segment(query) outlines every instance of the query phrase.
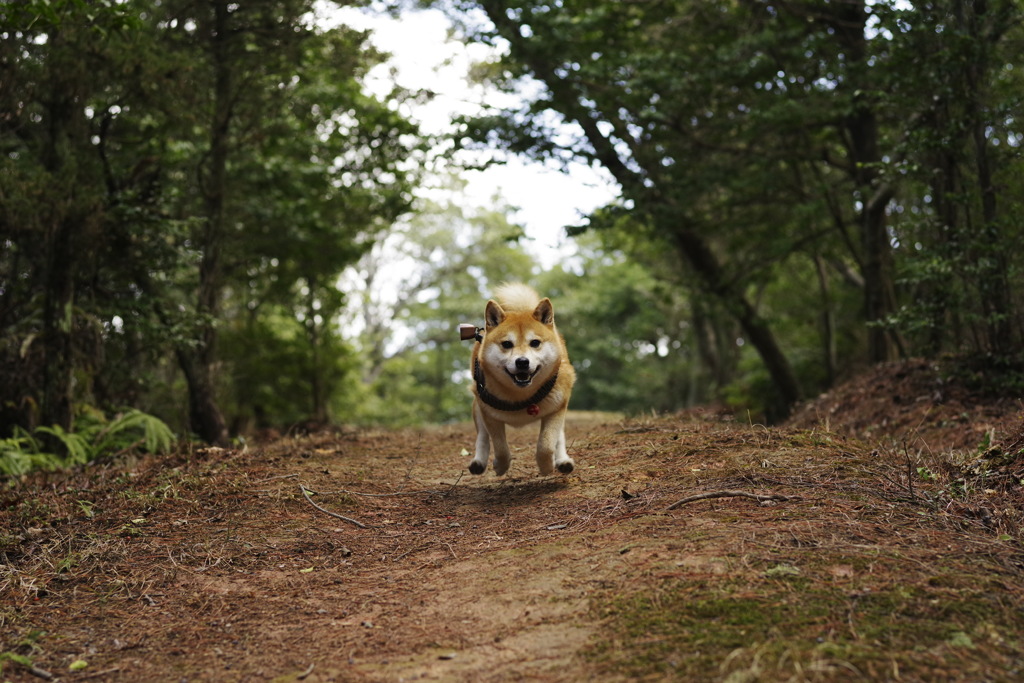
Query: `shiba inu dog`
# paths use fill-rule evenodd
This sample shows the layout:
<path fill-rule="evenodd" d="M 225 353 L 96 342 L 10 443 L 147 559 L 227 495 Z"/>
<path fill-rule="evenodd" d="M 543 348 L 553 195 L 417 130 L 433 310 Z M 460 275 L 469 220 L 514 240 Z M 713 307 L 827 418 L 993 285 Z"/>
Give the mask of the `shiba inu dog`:
<path fill-rule="evenodd" d="M 555 469 L 564 474 L 572 472 L 575 464 L 566 451 L 564 424 L 568 403 L 575 380 L 575 371 L 569 360 L 564 340 L 556 330 L 553 307 L 548 298 L 541 298 L 531 287 L 518 283 L 501 285 L 485 307 L 485 327 L 477 332 L 471 362 L 474 385 L 473 415 L 477 433 L 474 457 L 468 466 L 472 474 L 484 474 L 493 445 L 495 475 L 503 475 L 510 467 L 511 455 L 505 433 L 506 425 L 521 427 L 539 420 L 541 424 L 536 453 L 536 461 L 541 475 L 549 475 Z"/>

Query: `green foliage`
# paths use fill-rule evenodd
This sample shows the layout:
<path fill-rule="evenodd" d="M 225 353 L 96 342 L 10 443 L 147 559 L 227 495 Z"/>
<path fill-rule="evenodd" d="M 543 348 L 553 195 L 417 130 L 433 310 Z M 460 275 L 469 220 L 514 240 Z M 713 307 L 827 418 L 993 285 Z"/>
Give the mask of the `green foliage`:
<path fill-rule="evenodd" d="M 257 3 L 95 2 L 20 2 L 0 14 L 6 87 L 0 93 L 0 108 L 11 113 L 0 131 L 0 430 L 0 437 L 14 435 L 13 427 L 44 423 L 73 459 L 84 457 L 70 426 L 73 405 L 131 406 L 157 413 L 187 430 L 198 414 L 217 413 L 219 402 L 246 419 L 261 396 L 247 393 L 253 385 L 272 395 L 274 383 L 291 383 L 266 421 L 328 420 L 328 408 L 351 361 L 336 323 L 345 299 L 336 286 L 339 275 L 371 246 L 376 236 L 409 208 L 423 146 L 420 134 L 395 105 L 415 94 L 396 92 L 380 100 L 365 93 L 360 80 L 381 58 L 362 33 L 343 26 L 325 31 L 310 24 L 311 0 L 273 0 Z M 278 368 L 261 358 L 266 346 L 289 362 Z"/>
<path fill-rule="evenodd" d="M 348 416 L 357 423 L 385 425 L 395 427 L 440 424 L 469 420 L 471 397 L 468 387 L 469 375 L 469 346 L 459 347 L 454 341 L 417 351 L 406 351 L 387 360 L 373 383 L 356 392 L 339 397 L 339 412 Z"/>
<path fill-rule="evenodd" d="M 621 200 L 596 212 L 575 231 L 600 233 L 573 262 L 543 275 L 518 246 L 524 235 L 501 202 L 475 213 L 412 198 L 431 148 L 400 105 L 419 94 L 397 90 L 379 99 L 364 92 L 361 79 L 382 59 L 362 32 L 311 26 L 312 0 L 236 2 L 28 0 L 0 12 L 5 87 L 0 89 L 0 218 L 0 435 L 20 468 L 44 465 L 36 439 L 61 449 L 60 463 L 88 461 L 97 445 L 70 424 L 77 405 L 134 406 L 182 428 L 222 409 L 241 426 L 346 420 L 403 423 L 464 418 L 467 348 L 454 339 L 453 325 L 479 319 L 481 303 L 501 280 L 527 280 L 559 299 L 558 310 L 580 373 L 578 406 L 633 411 L 721 399 L 741 410 L 780 415 L 795 396 L 815 394 L 866 357 L 961 353 L 1013 363 L 1024 339 L 1020 286 L 1024 249 L 1021 6 L 1010 0 L 986 2 L 779 4 L 724 2 L 444 2 L 492 19 L 462 23 L 470 39 L 508 46 L 495 61 L 477 66 L 475 78 L 534 98 L 465 122 L 450 145 L 496 148 L 557 163 L 573 160 L 605 166 L 622 188 Z M 379 243 L 396 244 L 408 266 L 396 299 L 382 299 Z M 167 436 L 134 424 L 151 448 Z"/>
<path fill-rule="evenodd" d="M 633 414 L 649 410 L 672 411 L 712 399 L 714 383 L 700 363 L 690 303 L 680 296 L 680 288 L 655 251 L 630 242 L 630 232 L 604 232 L 599 235 L 580 236 L 577 241 L 581 249 L 577 258 L 579 271 L 557 268 L 539 278 L 541 290 L 556 297 L 556 316 L 578 375 L 578 383 L 573 395 L 574 409 L 603 410 Z"/>
<path fill-rule="evenodd" d="M 335 333 L 327 332 L 332 320 L 327 314 L 315 330 L 323 335 L 312 334 L 309 326 L 288 312 L 276 307 L 266 306 L 259 317 L 232 320 L 222 331 L 221 348 L 225 357 L 229 359 L 230 385 L 224 405 L 236 418 L 238 429 L 286 426 L 313 419 L 325 422 L 329 419 L 326 413 L 317 418 L 318 407 L 311 387 L 318 386 L 326 403 L 321 409 L 331 414 L 330 404 L 339 393 L 350 391 L 357 365 L 353 350 Z"/>
<path fill-rule="evenodd" d="M 1022 10 L 1019 2 L 841 3 L 812 8 L 806 5 L 720 2 L 599 3 L 495 2 L 448 2 L 459 10 L 483 10 L 493 23 L 466 21 L 466 32 L 477 41 L 510 45 L 497 62 L 477 72 L 493 84 L 514 92 L 526 80 L 540 81 L 535 100 L 467 122 L 461 133 L 481 146 L 544 159 L 576 159 L 603 165 L 622 186 L 622 201 L 591 216 L 587 229 L 614 230 L 629 222 L 636 237 L 675 257 L 676 279 L 687 291 L 690 303 L 712 299 L 711 307 L 733 318 L 737 338 L 756 351 L 771 387 L 763 391 L 749 366 L 741 368 L 736 401 L 747 402 L 752 388 L 761 403 L 792 401 L 794 383 L 808 395 L 826 387 L 844 367 L 903 354 L 935 355 L 946 351 L 1006 355 L 1020 348 L 1024 334 L 1020 297 L 1024 147 L 1020 121 Z M 575 123 L 576 137 L 549 125 L 558 119 Z"/>
<path fill-rule="evenodd" d="M 13 436 L 0 440 L 0 476 L 18 476 L 36 470 L 50 471 L 89 463 L 97 459 L 129 451 L 160 453 L 170 450 L 176 440 L 168 426 L 157 418 L 134 409 L 129 409 L 117 414 L 108 420 L 102 413 L 85 407 L 75 421 L 75 431 L 68 431 L 58 426 L 39 426 L 31 433 L 17 427 Z"/>
<path fill-rule="evenodd" d="M 37 469 L 48 470 L 58 469 L 62 464 L 61 459 L 54 455 L 41 452 L 41 445 L 32 435 L 17 427 L 13 436 L 0 440 L 0 474 L 11 476 L 17 476 Z"/>
<path fill-rule="evenodd" d="M 93 447 L 97 455 L 124 450 L 139 445 L 145 452 L 158 453 L 168 451 L 175 441 L 174 435 L 165 423 L 154 417 L 132 408 L 119 414 L 107 425 L 102 428 L 94 439 Z M 141 438 L 131 441 L 141 433 Z"/>

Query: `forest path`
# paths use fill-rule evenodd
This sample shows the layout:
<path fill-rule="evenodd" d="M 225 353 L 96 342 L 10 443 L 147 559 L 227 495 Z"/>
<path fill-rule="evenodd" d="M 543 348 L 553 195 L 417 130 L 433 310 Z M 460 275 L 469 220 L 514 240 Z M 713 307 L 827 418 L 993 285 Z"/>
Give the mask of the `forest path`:
<path fill-rule="evenodd" d="M 820 430 L 770 429 L 697 413 L 624 422 L 604 415 L 574 414 L 566 431 L 577 469 L 571 476 L 538 476 L 531 455 L 536 428 L 511 432 L 514 462 L 506 478 L 465 474 L 472 426 L 314 435 L 242 450 L 200 449 L 190 454 L 34 478 L 5 493 L 0 612 L 5 681 L 38 680 L 26 663 L 63 680 L 158 681 L 292 681 L 865 680 L 1011 680 L 1024 670 L 1024 569 L 1020 544 L 998 529 L 999 509 L 949 503 L 902 458 Z M 731 495 L 667 508 L 689 495 L 724 491 L 785 496 L 772 502 Z M 357 520 L 364 529 L 324 511 Z"/>

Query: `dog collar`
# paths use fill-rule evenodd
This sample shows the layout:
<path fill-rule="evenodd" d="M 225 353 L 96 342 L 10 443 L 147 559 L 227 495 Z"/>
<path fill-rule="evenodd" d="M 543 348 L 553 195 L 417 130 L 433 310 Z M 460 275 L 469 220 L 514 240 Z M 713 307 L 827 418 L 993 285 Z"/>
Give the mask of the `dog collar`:
<path fill-rule="evenodd" d="M 539 414 L 539 403 L 546 398 L 553 388 L 557 380 L 558 375 L 557 371 L 539 388 L 535 394 L 528 399 L 515 402 L 507 401 L 497 397 L 485 388 L 485 377 L 480 366 L 479 360 L 475 361 L 474 368 L 474 379 L 476 383 L 478 397 L 487 405 L 498 410 L 509 412 L 515 412 L 525 409 L 529 415 L 534 416 Z"/>

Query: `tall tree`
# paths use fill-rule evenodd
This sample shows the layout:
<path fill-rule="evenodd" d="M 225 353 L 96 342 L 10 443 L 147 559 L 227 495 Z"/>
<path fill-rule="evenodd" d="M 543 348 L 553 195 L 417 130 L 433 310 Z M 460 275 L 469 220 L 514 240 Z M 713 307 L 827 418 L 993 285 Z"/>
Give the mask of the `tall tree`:
<path fill-rule="evenodd" d="M 902 248 L 901 274 L 908 290 L 904 311 L 896 320 L 918 339 L 927 352 L 972 349 L 1004 358 L 1019 352 L 1022 332 L 1014 275 L 1020 268 L 1022 222 L 1004 209 L 1022 202 L 1019 179 L 1022 160 L 1020 132 L 1021 78 L 1014 64 L 1019 62 L 1024 12 L 1018 3 L 1001 1 L 969 3 L 950 0 L 883 13 L 881 26 L 891 37 L 894 75 L 887 81 L 886 98 L 899 104 L 913 122 L 898 146 L 900 158 L 908 160 L 897 167 L 907 186 L 894 219 L 895 236 Z"/>
<path fill-rule="evenodd" d="M 204 201 L 198 207 L 203 218 L 194 240 L 200 260 L 195 309 L 198 337 L 179 346 L 176 353 L 189 381 L 192 425 L 208 441 L 225 436 L 210 377 L 216 359 L 215 343 L 225 298 L 244 291 L 248 304 L 260 303 L 250 295 L 263 288 L 274 304 L 294 300 L 293 313 L 304 334 L 311 360 L 303 373 L 310 389 L 310 415 L 320 423 L 328 418 L 328 393 L 322 355 L 340 305 L 335 286 L 340 271 L 372 243 L 373 236 L 408 208 L 416 130 L 389 107 L 362 94 L 357 78 L 373 63 L 374 54 L 365 45 L 365 36 L 340 28 L 322 36 L 306 23 L 313 6 L 305 0 L 278 0 L 252 4 L 214 3 L 211 14 L 195 16 L 196 37 L 207 45 L 209 122 L 209 144 L 201 157 L 196 187 Z M 258 272 L 275 275 L 275 285 L 261 288 L 249 284 Z M 184 3 L 176 24 L 188 26 L 194 6 Z"/>
<path fill-rule="evenodd" d="M 233 244 L 227 282 L 232 296 L 226 321 L 234 335 L 245 334 L 236 322 L 249 321 L 261 310 L 276 321 L 289 320 L 305 342 L 304 362 L 296 371 L 305 381 L 306 395 L 292 399 L 309 410 L 306 416 L 321 424 L 329 421 L 334 394 L 339 390 L 339 355 L 344 355 L 338 318 L 347 302 L 338 284 L 342 272 L 375 245 L 385 231 L 411 207 L 411 188 L 419 177 L 415 164 L 427 147 L 415 126 L 397 113 L 393 104 L 407 95 L 396 91 L 389 103 L 365 95 L 357 77 L 374 62 L 363 50 L 364 36 L 340 29 L 308 41 L 303 52 L 301 76 L 290 90 L 287 104 L 265 132 L 260 155 L 248 157 L 234 167 L 237 180 L 261 201 L 236 201 L 233 211 L 245 229 Z M 239 392 L 233 399 L 242 406 L 247 402 L 247 392 Z M 347 79 L 340 77 L 339 68 L 348 67 Z M 277 331 L 287 337 L 284 326 Z M 253 362 L 243 363 L 251 371 Z"/>
<path fill-rule="evenodd" d="M 10 418 L 23 423 L 37 420 L 67 429 L 71 426 L 75 328 L 84 322 L 75 314 L 81 294 L 75 285 L 97 254 L 96 243 L 105 212 L 104 187 L 97 157 L 92 153 L 90 111 L 86 105 L 111 79 L 109 52 L 123 46 L 122 31 L 131 21 L 123 6 L 101 5 L 83 22 L 75 5 L 28 2 L 7 5 L 0 14 L 2 84 L 0 90 L 0 143 L 3 158 L 0 185 L 0 241 L 4 255 L 0 257 L 0 327 L 6 347 L 4 355 L 27 370 L 24 382 L 9 381 L 0 398 L 5 406 L 39 405 L 38 412 L 15 409 Z"/>

